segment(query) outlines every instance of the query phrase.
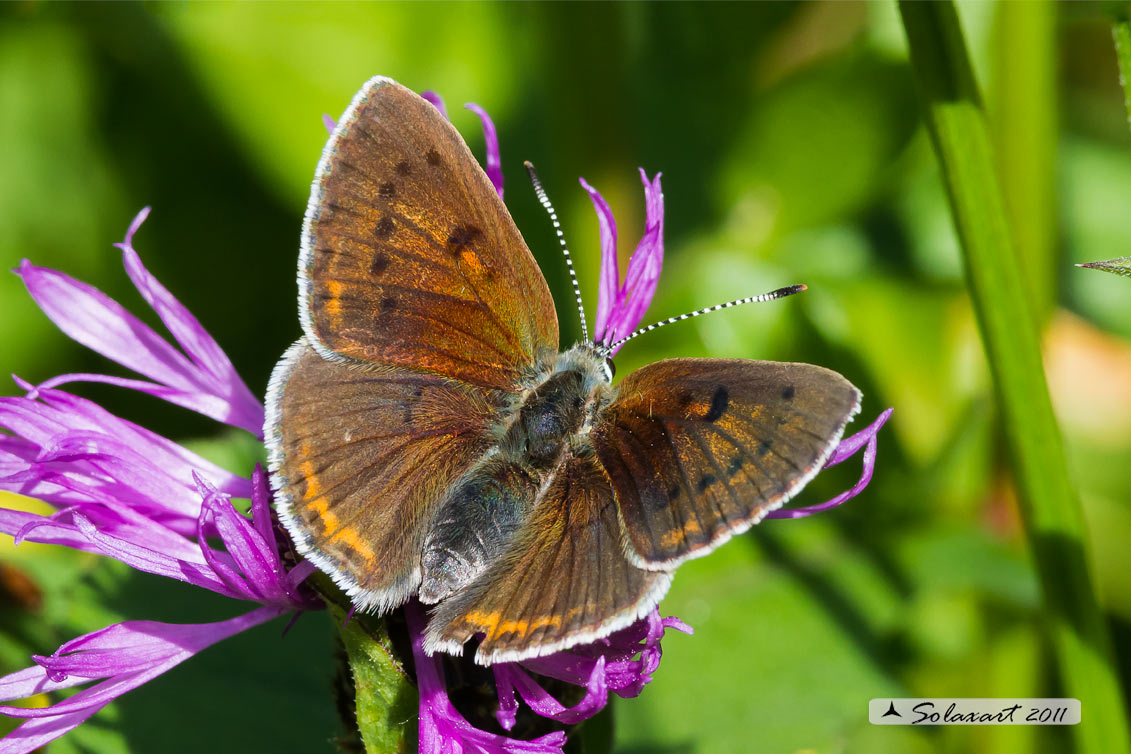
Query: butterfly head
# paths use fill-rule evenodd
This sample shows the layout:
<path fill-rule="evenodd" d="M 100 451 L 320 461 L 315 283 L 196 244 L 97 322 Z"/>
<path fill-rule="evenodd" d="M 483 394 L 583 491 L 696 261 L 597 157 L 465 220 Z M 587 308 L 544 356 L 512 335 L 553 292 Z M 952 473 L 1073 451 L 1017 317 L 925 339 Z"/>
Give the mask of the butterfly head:
<path fill-rule="evenodd" d="M 589 341 L 582 341 L 560 354 L 554 368 L 554 372 L 569 371 L 579 371 L 585 378 L 585 382 L 592 387 L 611 384 L 615 371 L 613 360 L 607 348 L 602 344 Z"/>

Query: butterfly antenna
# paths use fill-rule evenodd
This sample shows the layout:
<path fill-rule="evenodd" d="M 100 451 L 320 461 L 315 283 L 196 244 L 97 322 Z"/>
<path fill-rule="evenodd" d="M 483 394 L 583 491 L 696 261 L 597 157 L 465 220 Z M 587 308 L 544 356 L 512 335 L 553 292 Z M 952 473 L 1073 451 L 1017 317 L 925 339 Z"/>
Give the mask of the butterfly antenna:
<path fill-rule="evenodd" d="M 808 289 L 803 283 L 782 288 L 763 294 L 730 301 L 667 319 L 636 330 L 627 336 L 616 341 L 604 348 L 605 353 L 610 354 L 628 341 L 641 335 L 661 327 L 723 309 L 750 303 L 771 301 L 793 295 Z"/>
<path fill-rule="evenodd" d="M 524 164 L 529 173 L 537 198 L 549 215 L 563 253 L 575 295 L 583 334 L 583 342 L 588 342 L 587 326 L 580 288 L 569 251 L 564 238 L 557 215 L 535 171 L 533 164 L 529 161 L 525 161 Z"/>

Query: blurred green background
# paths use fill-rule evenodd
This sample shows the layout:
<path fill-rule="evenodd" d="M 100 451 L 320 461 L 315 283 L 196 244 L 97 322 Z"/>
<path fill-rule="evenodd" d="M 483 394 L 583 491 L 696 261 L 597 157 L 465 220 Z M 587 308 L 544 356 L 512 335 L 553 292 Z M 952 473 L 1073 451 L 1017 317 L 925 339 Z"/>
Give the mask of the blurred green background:
<path fill-rule="evenodd" d="M 362 81 L 378 73 L 445 95 L 456 124 L 482 155 L 478 121 L 457 105 L 471 100 L 487 108 L 499 127 L 509 206 L 558 298 L 564 340 L 577 336 L 576 315 L 551 227 L 534 199 L 520 162 L 532 159 L 558 208 L 591 311 L 595 303 L 599 250 L 596 220 L 576 177 L 583 175 L 606 196 L 618 218 L 623 261 L 640 235 L 644 202 L 635 167 L 664 172 L 667 265 L 647 321 L 801 281 L 810 291 L 787 301 L 700 318 L 636 341 L 618 357 L 618 374 L 667 356 L 723 356 L 808 361 L 839 370 L 866 392 L 862 421 L 893 405 L 895 416 L 882 434 L 876 479 L 865 494 L 835 512 L 799 521 L 771 521 L 681 570 L 663 608 L 695 626 L 695 637 L 670 636 L 657 680 L 636 700 L 616 703 L 617 752 L 1060 752 L 1070 744 L 1055 728 L 880 728 L 867 724 L 867 699 L 886 696 L 1056 696 L 1061 694 L 1007 471 L 995 406 L 936 164 L 923 129 L 896 8 L 888 3 L 813 2 L 760 4 L 5 4 L 0 10 L 0 263 L 11 269 L 23 258 L 65 270 L 141 310 L 113 248 L 138 208 L 154 207 L 135 244 L 148 266 L 218 339 L 254 391 L 262 393 L 274 361 L 298 335 L 294 275 L 301 218 L 325 134 L 320 115 L 339 116 Z M 1126 680 L 1131 662 L 1131 282 L 1071 265 L 1131 253 L 1131 144 L 1107 18 L 1101 5 L 1034 3 L 962 3 L 960 13 L 994 130 L 1000 170 L 1027 276 L 1046 325 L 1046 368 L 1087 519 L 1094 570 Z M 283 639 L 276 623 L 221 644 L 120 701 L 48 752 L 330 751 L 338 725 L 332 694 L 334 629 L 323 615 L 309 615 Z M 231 617 L 245 606 L 94 557 L 0 541 L 0 674 L 78 634 L 124 618 L 198 622 Z M 65 339 L 34 306 L 14 275 L 0 277 L 0 371 L 38 382 L 62 371 L 120 371 Z M 95 385 L 79 392 L 246 472 L 258 450 L 203 419 L 146 397 Z M 822 501 L 850 483 L 855 469 L 839 469 L 814 481 L 801 504 Z"/>

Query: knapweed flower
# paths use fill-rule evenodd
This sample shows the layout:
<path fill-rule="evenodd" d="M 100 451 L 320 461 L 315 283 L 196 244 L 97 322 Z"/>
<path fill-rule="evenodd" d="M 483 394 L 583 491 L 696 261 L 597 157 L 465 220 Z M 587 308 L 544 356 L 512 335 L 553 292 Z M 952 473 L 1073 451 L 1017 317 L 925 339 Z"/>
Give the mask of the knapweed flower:
<path fill-rule="evenodd" d="M 32 655 L 32 666 L 0 679 L 0 702 L 86 685 L 80 692 L 45 708 L 0 706 L 0 713 L 26 721 L 0 742 L 0 754 L 28 753 L 73 729 L 110 702 L 223 639 L 280 616 L 318 608 L 323 604 L 302 583 L 315 569 L 307 561 L 294 564 L 272 516 L 269 488 L 259 467 L 244 476 L 220 468 L 178 444 L 116 416 L 90 401 L 58 389 L 69 382 L 102 382 L 143 392 L 262 437 L 263 407 L 237 375 L 228 357 L 197 321 L 143 266 L 132 239 L 149 212 L 143 209 L 131 225 L 121 248 L 127 274 L 174 338 L 174 345 L 99 291 L 64 274 L 24 262 L 18 271 L 39 307 L 69 336 L 138 374 L 141 378 L 69 373 L 35 386 L 16 379 L 24 394 L 0 399 L 0 489 L 44 500 L 56 509 L 48 516 L 0 508 L 0 531 L 16 540 L 55 544 L 114 558 L 139 570 L 180 580 L 256 606 L 251 611 L 219 623 L 177 625 L 138 620 L 116 624 L 65 643 L 49 656 Z M 503 731 L 513 730 L 521 701 L 535 714 L 564 725 L 580 723 L 606 706 L 610 692 L 625 698 L 638 695 L 660 666 L 662 637 L 668 628 L 691 633 L 683 622 L 654 610 L 638 622 L 593 643 L 543 657 L 491 666 L 498 698 L 496 720 Z M 483 730 L 468 722 L 449 699 L 441 658 L 423 652 L 425 609 L 414 601 L 404 607 L 419 692 L 419 751 L 425 754 L 472 752 L 479 754 L 560 754 L 567 739 L 561 730 L 527 741 Z M 663 201 L 658 175 L 649 181 L 644 172 L 647 226 L 621 284 L 616 262 L 616 226 L 610 209 L 595 189 L 582 182 L 598 210 L 603 252 L 595 343 L 611 345 L 638 325 L 655 293 L 663 257 Z M 890 409 L 864 430 L 842 441 L 826 465 L 838 464 L 864 447 L 864 473 L 854 487 L 820 506 L 776 512 L 773 517 L 801 516 L 837 505 L 858 494 L 871 479 L 876 453 L 876 433 L 890 414 Z M 500 196 L 504 187 L 496 131 L 486 112 L 472 104 L 483 125 L 487 147 L 486 171 Z M 580 686 L 581 700 L 567 707 L 545 689 L 545 678 Z M 251 499 L 250 518 L 235 509 L 232 498 Z M 439 96 L 426 96 L 443 112 Z"/>
<path fill-rule="evenodd" d="M 0 714 L 27 720 L 0 742 L 0 754 L 30 752 L 79 725 L 109 702 L 168 670 L 216 642 L 284 614 L 321 607 L 321 603 L 299 586 L 314 569 L 307 563 L 286 567 L 273 524 L 265 475 L 258 467 L 246 478 L 226 471 L 171 441 L 108 412 L 92 402 L 58 389 L 63 383 L 85 381 L 107 382 L 148 393 L 259 435 L 264 410 L 232 368 L 230 360 L 196 320 L 143 266 L 131 240 L 149 210 L 141 211 L 120 246 L 128 275 L 179 344 L 179 350 L 103 293 L 64 274 L 23 262 L 18 272 L 38 306 L 69 336 L 150 380 L 83 374 L 63 375 L 35 387 L 16 379 L 26 395 L 0 398 L 0 481 L 0 489 L 41 499 L 57 508 L 49 517 L 0 508 L 0 531 L 22 541 L 56 544 L 112 557 L 142 571 L 162 575 L 260 606 L 250 612 L 220 623 L 179 625 L 130 620 L 72 640 L 48 656 L 33 655 L 33 666 L 0 679 L 0 702 L 90 684 L 74 695 L 45 708 L 0 706 Z M 251 499 L 250 520 L 233 508 L 232 497 Z"/>

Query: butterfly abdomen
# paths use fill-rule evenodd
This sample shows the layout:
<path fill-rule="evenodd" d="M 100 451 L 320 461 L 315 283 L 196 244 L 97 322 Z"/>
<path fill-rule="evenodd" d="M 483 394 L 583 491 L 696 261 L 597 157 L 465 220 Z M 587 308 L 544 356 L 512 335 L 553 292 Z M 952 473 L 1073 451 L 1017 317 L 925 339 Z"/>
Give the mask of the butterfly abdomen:
<path fill-rule="evenodd" d="M 516 408 L 497 449 L 451 489 L 432 522 L 422 556 L 422 581 L 418 595 L 426 603 L 439 602 L 473 581 L 493 562 L 505 553 L 515 533 L 530 516 L 540 494 L 585 425 L 591 402 L 592 381 L 580 370 L 566 369 L 552 374 L 529 392 L 522 404 Z"/>
<path fill-rule="evenodd" d="M 434 518 L 425 542 L 421 560 L 422 574 L 419 596 L 424 603 L 434 604 L 473 581 L 492 562 L 500 556 L 514 533 L 525 520 L 537 494 L 539 480 L 520 464 L 495 457 L 481 464 L 451 490 Z"/>

